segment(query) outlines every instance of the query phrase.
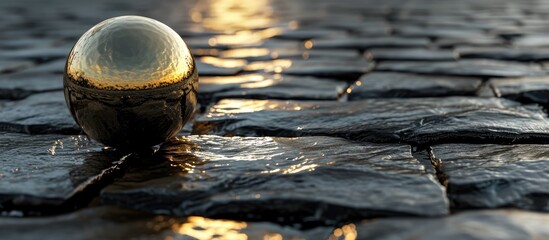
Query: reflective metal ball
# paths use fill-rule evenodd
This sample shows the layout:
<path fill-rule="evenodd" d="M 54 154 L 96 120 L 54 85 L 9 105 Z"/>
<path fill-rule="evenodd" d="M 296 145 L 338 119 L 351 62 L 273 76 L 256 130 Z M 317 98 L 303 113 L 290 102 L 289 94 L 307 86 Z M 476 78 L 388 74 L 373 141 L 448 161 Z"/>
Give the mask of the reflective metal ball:
<path fill-rule="evenodd" d="M 196 106 L 196 92 L 198 88 L 198 75 L 194 60 L 186 44 L 176 32 L 162 23 L 149 18 L 137 16 L 122 16 L 106 20 L 89 29 L 77 42 L 69 53 L 65 69 L 64 82 L 65 99 L 73 117 L 87 135 L 108 146 L 126 149 L 133 149 L 152 146 L 163 142 L 178 133 L 191 116 Z"/>

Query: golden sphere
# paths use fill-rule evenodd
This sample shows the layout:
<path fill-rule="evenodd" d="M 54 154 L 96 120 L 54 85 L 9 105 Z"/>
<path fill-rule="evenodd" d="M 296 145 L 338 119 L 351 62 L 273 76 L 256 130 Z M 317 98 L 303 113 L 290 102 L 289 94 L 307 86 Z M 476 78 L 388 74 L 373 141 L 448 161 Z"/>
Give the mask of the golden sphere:
<path fill-rule="evenodd" d="M 149 18 L 137 16 L 123 16 L 109 19 L 97 24 L 81 36 L 68 55 L 64 77 L 65 99 L 73 117 L 87 135 L 108 146 L 129 149 L 156 145 L 177 134 L 193 113 L 196 105 L 196 92 L 198 88 L 198 75 L 194 60 L 186 44 L 176 32 L 162 23 Z"/>

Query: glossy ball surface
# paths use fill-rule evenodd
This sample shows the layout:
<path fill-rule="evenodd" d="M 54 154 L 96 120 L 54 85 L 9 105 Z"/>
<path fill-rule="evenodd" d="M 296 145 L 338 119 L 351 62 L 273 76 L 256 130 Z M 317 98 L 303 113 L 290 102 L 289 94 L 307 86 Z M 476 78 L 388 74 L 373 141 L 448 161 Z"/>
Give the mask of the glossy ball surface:
<path fill-rule="evenodd" d="M 196 105 L 196 93 L 198 86 L 198 75 L 194 60 L 186 44 L 177 33 L 164 24 L 149 18 L 137 16 L 124 16 L 108 19 L 98 24 L 82 35 L 70 52 L 66 64 L 64 78 L 64 86 L 66 102 L 73 117 L 87 135 L 108 146 L 127 149 L 132 149 L 156 145 L 177 134 L 193 113 Z"/>

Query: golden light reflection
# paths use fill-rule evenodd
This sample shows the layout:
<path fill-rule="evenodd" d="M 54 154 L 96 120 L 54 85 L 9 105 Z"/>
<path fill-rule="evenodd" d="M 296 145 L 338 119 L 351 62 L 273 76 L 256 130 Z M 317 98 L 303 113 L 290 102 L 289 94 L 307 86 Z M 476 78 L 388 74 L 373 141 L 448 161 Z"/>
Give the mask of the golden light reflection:
<path fill-rule="evenodd" d="M 292 66 L 292 61 L 288 59 L 276 59 L 278 60 L 268 61 L 261 61 L 253 62 L 247 65 L 245 68 L 248 71 L 258 71 L 262 70 L 266 72 L 272 72 L 279 73 L 283 70 L 288 68 Z"/>
<path fill-rule="evenodd" d="M 224 32 L 233 32 L 241 30 L 257 29 L 267 27 L 273 24 L 273 10 L 269 0 L 255 0 L 251 1 L 231 0 L 208 0 L 204 1 L 201 1 L 190 10 L 190 15 L 192 20 L 203 25 L 206 29 Z"/>
<path fill-rule="evenodd" d="M 272 234 L 268 234 L 263 237 L 263 240 L 283 240 L 283 239 L 282 235 L 281 235 L 277 233 L 270 233 Z"/>
<path fill-rule="evenodd" d="M 180 225 L 174 225 L 173 227 L 176 232 L 181 235 L 188 236 L 200 240 L 214 239 L 217 240 L 247 240 L 248 236 L 240 231 L 244 229 L 248 226 L 245 222 L 239 222 L 227 220 L 219 220 L 209 219 L 201 217 L 196 216 L 192 216 L 187 218 L 187 222 Z"/>
<path fill-rule="evenodd" d="M 272 109 L 276 109 L 280 107 L 280 104 L 277 102 L 271 102 L 268 100 L 240 100 L 224 99 L 214 106 L 211 110 L 207 115 L 209 117 L 223 116 L 227 115 L 236 114 L 258 112 L 263 110 Z"/>
<path fill-rule="evenodd" d="M 241 84 L 240 86 L 243 88 L 262 88 L 271 86 L 275 84 L 276 82 L 276 81 L 272 79 L 268 79 L 263 81 L 250 83 Z"/>
<path fill-rule="evenodd" d="M 221 116 L 233 114 L 237 114 L 258 112 L 264 110 L 294 111 L 299 111 L 307 109 L 315 109 L 319 107 L 318 104 L 312 103 L 297 103 L 289 101 L 275 100 L 250 100 L 228 99 L 223 99 L 217 104 L 212 107 L 209 114 L 206 116 L 210 117 Z"/>
<path fill-rule="evenodd" d="M 200 77 L 200 83 L 203 84 L 222 84 L 220 85 L 229 84 L 242 84 L 258 82 L 265 80 L 265 78 L 263 75 L 253 74 L 248 74 L 246 75 L 229 76 L 219 77 Z"/>
<path fill-rule="evenodd" d="M 294 165 L 290 167 L 282 172 L 284 174 L 292 174 L 301 172 L 306 171 L 314 171 L 318 165 L 319 164 L 307 164 L 309 165 L 303 164 L 297 164 L 299 165 Z"/>
<path fill-rule="evenodd" d="M 208 56 L 204 56 L 206 57 L 201 57 L 200 60 L 205 63 L 218 67 L 227 68 L 234 68 L 246 66 L 247 62 L 246 60 L 236 59 L 224 59 Z"/>
<path fill-rule="evenodd" d="M 308 40 L 304 43 L 304 47 L 307 49 L 309 49 L 313 48 L 314 44 L 313 41 L 309 40 Z"/>
<path fill-rule="evenodd" d="M 228 58 L 239 58 L 254 57 L 258 57 L 265 56 L 270 54 L 270 50 L 266 48 L 240 48 L 238 49 L 233 49 L 224 51 L 221 53 L 221 57 Z"/>
<path fill-rule="evenodd" d="M 299 23 L 297 21 L 293 20 L 289 22 L 288 25 L 290 29 L 294 30 L 298 28 L 299 27 Z"/>
<path fill-rule="evenodd" d="M 265 39 L 270 38 L 281 33 L 284 30 L 280 28 L 271 28 L 267 29 L 254 31 L 246 30 L 239 31 L 233 34 L 219 35 L 209 38 L 208 42 L 210 46 L 222 45 L 235 46 L 247 46 L 260 45 Z"/>
<path fill-rule="evenodd" d="M 358 236 L 356 229 L 356 225 L 351 223 L 343 226 L 340 228 L 336 228 L 333 232 L 329 237 L 328 239 L 331 240 L 356 240 Z"/>
<path fill-rule="evenodd" d="M 267 100 L 242 101 L 226 99 L 227 100 L 223 100 L 216 105 L 215 104 L 216 109 L 215 109 L 217 113 L 231 114 L 242 113 L 253 112 L 257 112 L 262 110 L 273 109 L 277 108 L 279 105 L 276 103 L 271 103 Z"/>

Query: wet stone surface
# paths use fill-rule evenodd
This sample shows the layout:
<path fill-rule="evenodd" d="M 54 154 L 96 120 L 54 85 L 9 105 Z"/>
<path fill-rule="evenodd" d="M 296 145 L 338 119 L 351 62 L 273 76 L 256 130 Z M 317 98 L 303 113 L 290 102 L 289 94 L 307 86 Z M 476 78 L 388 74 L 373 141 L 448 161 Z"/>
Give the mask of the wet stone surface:
<path fill-rule="evenodd" d="M 23 74 L 18 73 L 12 74 L 0 75 L 0 99 L 4 99 L 17 100 L 25 98 L 32 94 L 51 91 L 60 91 L 64 88 L 61 80 L 63 75 L 47 74 L 42 74 L 38 75 L 34 74 Z"/>
<path fill-rule="evenodd" d="M 353 81 L 359 78 L 360 76 L 369 71 L 374 67 L 374 62 L 363 59 L 357 61 L 330 59 L 291 60 L 284 59 L 273 60 L 275 61 L 256 62 L 252 63 L 247 66 L 246 70 L 250 72 L 257 72 L 261 73 L 263 72 L 273 74 L 279 74 L 303 76 L 309 76 L 339 79 L 349 81 Z"/>
<path fill-rule="evenodd" d="M 124 177 L 102 191 L 101 198 L 104 203 L 120 205 L 163 214 L 194 215 L 238 218 L 248 220 L 267 220 L 284 223 L 309 223 L 332 224 L 345 219 L 358 219 L 368 217 L 402 215 L 438 216 L 448 214 L 446 197 L 440 185 L 418 160 L 412 157 L 410 146 L 393 144 L 356 144 L 343 139 L 326 137 L 280 138 L 252 138 L 206 136 L 196 137 L 192 136 L 174 141 L 160 149 L 156 154 L 128 172 Z"/>
<path fill-rule="evenodd" d="M 277 48 L 273 49 L 263 48 L 242 48 L 238 49 L 225 50 L 219 53 L 219 56 L 223 58 L 236 59 L 245 59 L 249 61 L 265 61 L 277 59 L 330 59 L 353 60 L 357 61 L 360 57 L 359 52 L 355 50 L 343 50 L 321 49 L 310 49 L 286 48 Z"/>
<path fill-rule="evenodd" d="M 526 78 L 506 79 L 494 79 L 489 81 L 488 85 L 494 92 L 496 96 L 510 99 L 518 101 L 525 103 L 537 103 L 546 107 L 548 106 L 549 102 L 549 78 L 545 77 L 524 77 Z"/>
<path fill-rule="evenodd" d="M 303 76 L 281 76 L 253 74 L 245 75 L 223 77 L 202 77 L 200 80 L 199 102 L 206 107 L 210 102 L 215 102 L 221 99 L 237 98 L 246 99 L 288 99 L 321 100 L 337 100 L 343 93 L 348 84 L 342 81 Z"/>
<path fill-rule="evenodd" d="M 347 49 L 365 49 L 378 47 L 379 48 L 400 48 L 421 47 L 425 47 L 429 45 L 429 40 L 425 38 L 414 38 L 392 37 L 364 37 L 360 38 L 345 38 L 325 39 L 313 40 L 313 47 L 322 49 L 327 48 L 332 48 L 336 49 L 340 48 Z"/>
<path fill-rule="evenodd" d="M 265 222 L 251 223 L 218 219 L 211 219 L 195 216 L 191 216 L 186 218 L 158 215 L 110 206 L 94 207 L 72 213 L 57 216 L 25 219 L 0 217 L 0 230 L 4 239 L 38 239 L 46 236 L 52 239 L 186 239 L 267 239 L 271 238 L 296 239 L 323 239 L 329 237 L 331 228 L 318 228 L 302 231 Z"/>
<path fill-rule="evenodd" d="M 448 61 L 455 60 L 458 56 L 451 51 L 447 50 L 434 50 L 418 48 L 406 49 L 380 48 L 375 48 L 367 51 L 366 56 L 370 57 L 377 61 L 389 60 L 408 61 Z"/>
<path fill-rule="evenodd" d="M 27 68 L 32 66 L 34 64 L 30 61 L 12 60 L 1 60 L 0 63 L 0 73 L 3 73 L 15 71 L 21 69 Z"/>
<path fill-rule="evenodd" d="M 461 58 L 491 59 L 503 60 L 520 61 L 527 62 L 549 60 L 549 51 L 541 49 L 520 49 L 516 48 L 494 47 L 463 47 L 461 48 L 457 48 L 456 51 Z"/>
<path fill-rule="evenodd" d="M 547 167 L 548 145 L 496 145 L 449 144 L 433 146 L 433 155 L 442 161 L 444 174 L 447 176 L 448 192 L 450 200 L 455 208 L 485 208 L 510 207 L 541 211 L 548 211 L 549 194 L 543 186 L 547 186 L 547 177 L 549 171 Z"/>
<path fill-rule="evenodd" d="M 356 235 L 358 239 L 446 239 L 450 240 L 471 239 L 544 239 L 549 237 L 546 225 L 549 221 L 549 216 L 544 214 L 515 210 L 483 210 L 458 213 L 449 217 L 433 219 L 404 218 L 386 219 L 380 219 L 375 221 L 346 225 L 333 231 L 332 236 L 347 229 L 348 234 Z"/>
<path fill-rule="evenodd" d="M 449 239 L 547 239 L 547 206 L 545 144 L 549 144 L 548 99 L 549 6 L 545 1 L 525 0 L 438 1 L 434 0 L 316 0 L 244 1 L 104 0 L 86 1 L 48 0 L 0 1 L 0 214 L 0 239 L 70 238 L 83 239 L 207 239 L 211 238 L 248 239 Z M 141 15 L 160 20 L 183 37 L 195 59 L 200 79 L 197 112 L 179 133 L 180 139 L 165 145 L 122 154 L 88 141 L 70 116 L 63 95 L 62 77 L 68 52 L 86 30 L 107 18 L 123 15 Z M 111 205 L 125 206 L 127 211 Z"/>
<path fill-rule="evenodd" d="M 246 61 L 240 60 L 226 60 L 213 57 L 206 57 L 200 59 L 195 62 L 198 70 L 201 76 L 229 76 L 236 75 L 243 70 L 243 67 L 246 63 Z"/>
<path fill-rule="evenodd" d="M 364 141 L 381 142 L 409 142 L 419 144 L 439 142 L 463 141 L 503 143 L 540 141 L 546 143 L 549 139 L 549 121 L 540 107 L 525 107 L 516 102 L 503 99 L 491 98 L 451 97 L 439 102 L 436 98 L 386 99 L 371 99 L 347 102 L 293 101 L 262 100 L 223 100 L 211 107 L 205 115 L 196 120 L 193 133 L 198 134 L 236 135 L 247 136 L 296 136 L 319 135 L 335 136 Z"/>
<path fill-rule="evenodd" d="M 78 197 L 92 182 L 97 182 L 111 174 L 120 158 L 120 156 L 101 151 L 101 146 L 88 140 L 86 136 L 40 135 L 34 136 L 10 133 L 3 133 L 0 137 L 0 145 L 2 149 L 0 156 L 1 167 L 0 172 L 0 212 L 16 210 L 27 211 L 55 211 L 57 207 L 62 207 L 69 199 Z"/>
<path fill-rule="evenodd" d="M 352 89 L 352 91 L 349 95 L 349 100 L 357 100 L 371 98 L 426 97 L 459 96 L 474 96 L 482 83 L 481 79 L 475 78 L 457 77 L 422 75 L 402 73 L 378 72 L 373 72 L 362 76 Z"/>
<path fill-rule="evenodd" d="M 511 62 L 491 60 L 461 60 L 459 61 L 445 61 L 429 63 L 408 61 L 398 62 L 382 62 L 376 66 L 376 70 L 380 71 L 403 72 L 426 74 L 448 75 L 461 76 L 492 77 L 511 77 L 534 76 L 544 75 L 545 71 L 539 65 Z"/>
<path fill-rule="evenodd" d="M 52 133 L 63 134 L 79 134 L 80 130 L 72 118 L 66 105 L 63 92 L 59 91 L 50 92 L 31 95 L 25 99 L 12 102 L 0 108 L 1 113 L 0 118 L 0 130 L 9 132 L 13 132 L 33 134 L 48 134 Z"/>

